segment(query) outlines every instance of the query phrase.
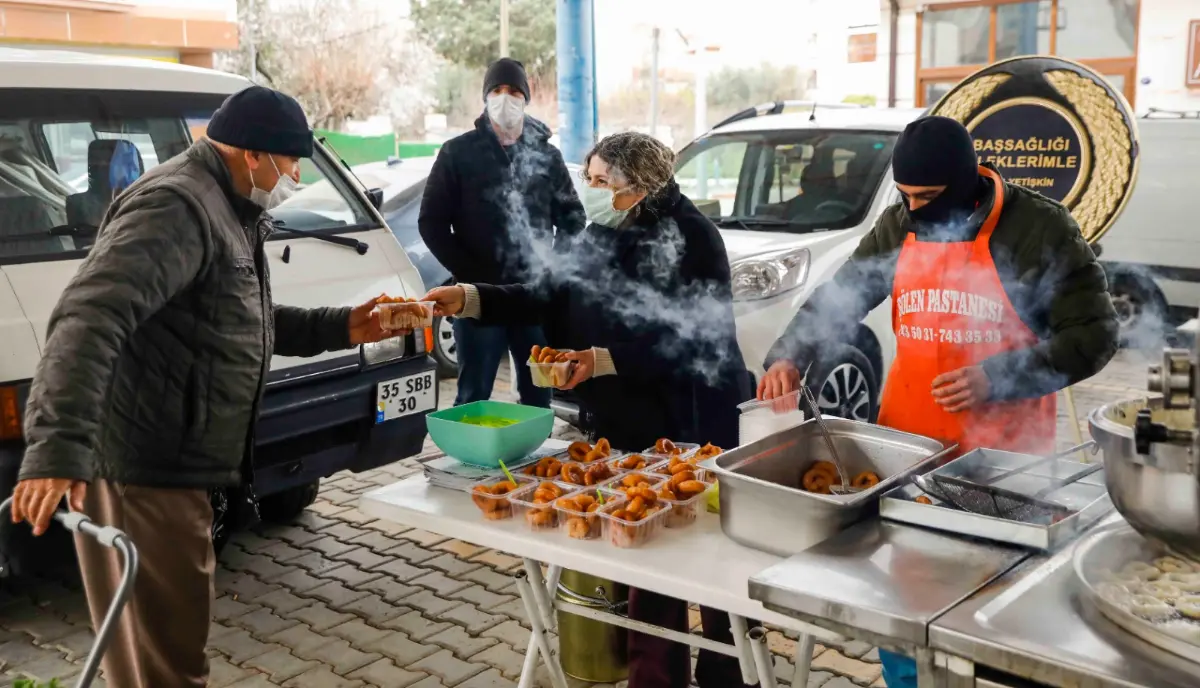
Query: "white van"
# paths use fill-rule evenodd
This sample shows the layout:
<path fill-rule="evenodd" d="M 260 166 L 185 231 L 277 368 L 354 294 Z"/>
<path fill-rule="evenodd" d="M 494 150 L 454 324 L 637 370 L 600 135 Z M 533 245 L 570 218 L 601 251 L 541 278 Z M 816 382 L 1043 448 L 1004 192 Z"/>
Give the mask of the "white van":
<path fill-rule="evenodd" d="M 1154 344 L 1163 333 L 1164 323 L 1173 324 L 1195 317 L 1200 303 L 1200 223 L 1195 210 L 1196 199 L 1200 197 L 1200 174 L 1196 170 L 1196 161 L 1200 159 L 1200 112 L 1182 113 L 1152 112 L 1137 121 L 1140 137 L 1140 169 L 1135 189 L 1124 210 L 1114 225 L 1099 241 L 1099 257 L 1107 272 L 1124 339 L 1131 344 Z"/>
<path fill-rule="evenodd" d="M 22 417 L 30 382 L 44 345 L 47 320 L 62 291 L 87 254 L 115 186 L 186 150 L 227 96 L 250 85 L 246 79 L 231 74 L 146 60 L 47 51 L 0 48 L 0 500 L 11 493 L 23 452 Z M 319 480 L 341 470 L 363 471 L 419 453 L 426 433 L 424 416 L 438 404 L 435 364 L 426 354 L 426 337 L 419 335 L 307 359 L 273 358 L 258 426 L 253 479 L 266 518 L 288 519 L 314 501 Z M 272 213 L 280 228 L 267 242 L 274 297 L 277 303 L 303 307 L 356 305 L 382 293 L 412 296 L 424 293 L 421 278 L 378 212 L 379 191 L 363 189 L 340 160 L 318 142 L 313 160 L 302 163 L 302 190 Z M 14 534 L 0 524 L 0 558 Z M 133 142 L 137 156 L 114 144 L 118 140 Z M 381 400 L 399 394 L 402 403 L 382 405 Z M 112 160 L 118 147 L 125 155 L 118 165 Z"/>

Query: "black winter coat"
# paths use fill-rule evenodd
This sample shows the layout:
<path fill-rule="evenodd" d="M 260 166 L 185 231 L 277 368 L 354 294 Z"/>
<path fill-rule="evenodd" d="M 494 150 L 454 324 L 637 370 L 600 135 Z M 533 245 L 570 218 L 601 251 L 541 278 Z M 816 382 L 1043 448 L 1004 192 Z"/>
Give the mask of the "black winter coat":
<path fill-rule="evenodd" d="M 457 280 L 465 282 L 512 283 L 528 280 L 531 253 L 549 253 L 556 227 L 562 233 L 577 234 L 585 224 L 585 216 L 560 151 L 549 143 L 550 131 L 545 125 L 527 115 L 520 140 L 508 148 L 501 145 L 485 112 L 476 122 L 476 128 L 445 143 L 440 150 L 426 184 L 418 222 L 420 234 L 433 255 Z"/>
<path fill-rule="evenodd" d="M 736 338 L 729 263 L 723 242 L 716 228 L 673 184 L 653 202 L 644 202 L 631 227 L 617 230 L 590 224 L 579 236 L 556 241 L 557 260 L 545 266 L 541 282 L 503 286 L 478 285 L 483 323 L 541 322 L 551 346 L 562 349 L 608 348 L 618 374 L 594 378 L 576 388 L 591 434 L 608 438 L 614 447 L 635 451 L 651 446 L 658 437 L 730 447 L 737 445 L 738 404 L 751 396 L 749 379 Z"/>

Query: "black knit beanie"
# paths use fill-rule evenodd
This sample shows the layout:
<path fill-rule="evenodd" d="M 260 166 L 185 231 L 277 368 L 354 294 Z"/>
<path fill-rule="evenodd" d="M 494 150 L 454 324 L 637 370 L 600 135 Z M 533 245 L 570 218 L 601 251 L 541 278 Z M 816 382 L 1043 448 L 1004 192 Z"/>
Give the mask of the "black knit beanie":
<path fill-rule="evenodd" d="M 975 152 L 971 135 L 963 125 L 949 117 L 929 116 L 909 123 L 897 139 L 893 155 L 893 176 L 896 183 L 915 186 L 956 186 L 967 182 L 973 186 L 978 176 L 978 158 Z"/>
<path fill-rule="evenodd" d="M 485 75 L 482 94 L 484 99 L 495 89 L 501 86 L 506 86 L 519 90 L 528 102 L 531 96 L 528 80 L 523 64 L 515 59 L 507 58 L 500 58 L 489 66 Z"/>
<path fill-rule="evenodd" d="M 228 97 L 213 115 L 207 127 L 207 137 L 214 141 L 246 150 L 294 157 L 311 158 L 314 150 L 313 133 L 298 102 L 289 96 L 263 86 L 252 86 Z"/>

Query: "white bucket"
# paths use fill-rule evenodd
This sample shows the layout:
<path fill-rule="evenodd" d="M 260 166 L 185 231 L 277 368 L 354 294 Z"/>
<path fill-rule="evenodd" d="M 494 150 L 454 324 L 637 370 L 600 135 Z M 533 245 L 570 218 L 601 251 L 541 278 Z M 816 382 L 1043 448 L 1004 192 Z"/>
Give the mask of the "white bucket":
<path fill-rule="evenodd" d="M 741 412 L 739 419 L 739 445 L 744 445 L 799 425 L 805 420 L 805 415 L 799 408 L 799 389 L 781 397 L 769 400 L 754 400 L 742 403 L 738 407 Z"/>

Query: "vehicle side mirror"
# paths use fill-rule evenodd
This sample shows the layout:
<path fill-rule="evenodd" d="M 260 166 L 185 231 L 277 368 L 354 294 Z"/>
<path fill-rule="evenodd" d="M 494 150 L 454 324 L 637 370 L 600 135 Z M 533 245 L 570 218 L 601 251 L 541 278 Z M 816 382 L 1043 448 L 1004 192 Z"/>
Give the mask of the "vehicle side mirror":
<path fill-rule="evenodd" d="M 372 206 L 377 210 L 381 209 L 383 201 L 383 189 L 379 188 L 371 188 L 366 191 L 366 195 Z"/>

